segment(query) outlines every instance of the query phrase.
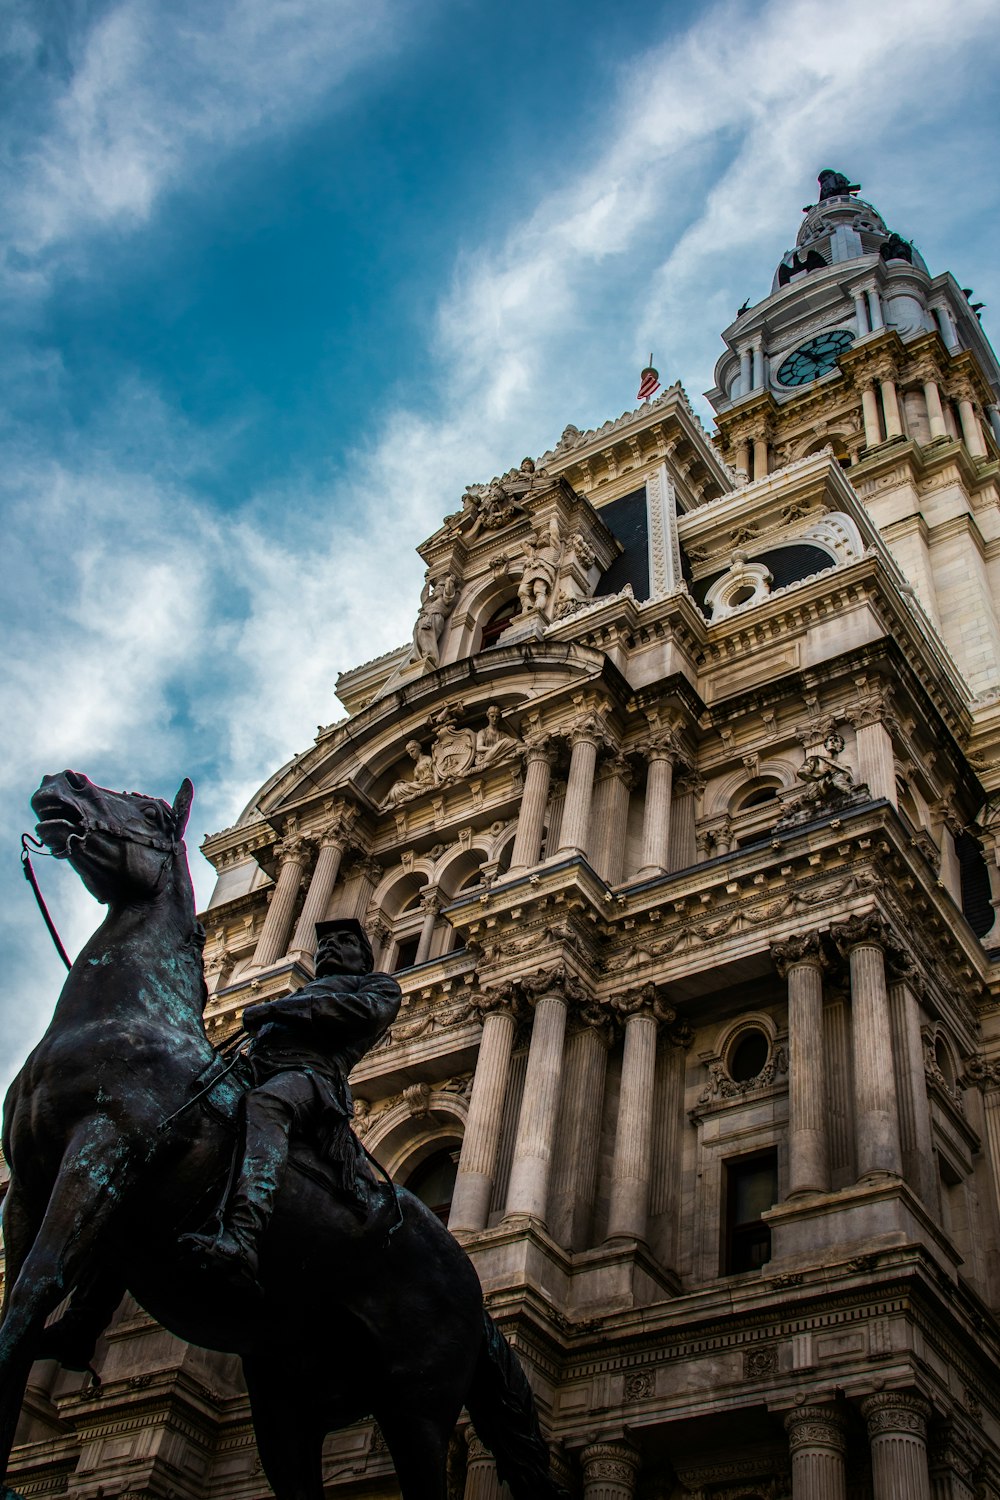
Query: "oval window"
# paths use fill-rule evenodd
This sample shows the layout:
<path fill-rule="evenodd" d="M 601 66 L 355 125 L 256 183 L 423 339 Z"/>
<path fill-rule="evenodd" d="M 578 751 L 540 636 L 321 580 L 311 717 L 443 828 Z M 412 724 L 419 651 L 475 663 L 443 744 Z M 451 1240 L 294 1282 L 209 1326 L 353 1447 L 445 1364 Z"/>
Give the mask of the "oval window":
<path fill-rule="evenodd" d="M 728 1069 L 731 1078 L 735 1083 L 748 1082 L 758 1076 L 766 1065 L 770 1051 L 770 1044 L 765 1032 L 753 1027 L 741 1033 L 734 1043 L 730 1051 Z"/>

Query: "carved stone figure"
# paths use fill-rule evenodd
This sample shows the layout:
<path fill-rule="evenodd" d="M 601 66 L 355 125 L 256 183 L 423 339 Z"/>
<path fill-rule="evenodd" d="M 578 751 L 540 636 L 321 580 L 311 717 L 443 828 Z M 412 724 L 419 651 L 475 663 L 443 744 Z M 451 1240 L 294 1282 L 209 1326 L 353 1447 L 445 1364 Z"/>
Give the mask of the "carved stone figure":
<path fill-rule="evenodd" d="M 449 781 L 471 769 L 475 754 L 475 737 L 471 730 L 459 728 L 454 711 L 449 705 L 430 718 L 430 724 L 434 727 L 435 737 L 431 752 L 434 780 L 439 785 Z"/>
<path fill-rule="evenodd" d="M 430 756 L 424 753 L 418 741 L 412 740 L 406 744 L 406 750 L 414 765 L 412 776 L 400 779 L 392 784 L 382 805 L 383 811 L 414 799 L 435 784 L 434 766 Z"/>
<path fill-rule="evenodd" d="M 378 1213 L 363 1216 L 340 1196 L 334 1174 L 306 1134 L 295 1138 L 259 1244 L 259 1293 L 251 1294 L 207 1261 L 203 1270 L 179 1239 L 179 1226 L 220 1191 L 236 1137 L 246 1081 L 214 1051 L 205 1034 L 202 943 L 182 836 L 193 790 L 185 781 L 172 806 L 155 798 L 109 792 L 73 771 L 46 778 L 33 799 L 40 840 L 75 868 L 109 914 L 72 966 L 51 1024 L 8 1094 L 3 1136 L 11 1178 L 2 1210 L 7 1279 L 0 1337 L 0 1471 L 6 1469 L 32 1360 L 50 1357 L 75 1370 L 87 1369 L 98 1340 L 126 1291 L 177 1338 L 241 1356 L 261 1463 L 277 1500 L 321 1497 L 324 1433 L 372 1415 L 383 1432 L 404 1500 L 445 1496 L 447 1447 L 463 1403 L 517 1500 L 558 1500 L 531 1393 L 516 1357 L 483 1308 L 481 1287 L 468 1258 L 431 1210 L 404 1189 L 394 1189 L 399 1218 L 390 1237 Z"/>
<path fill-rule="evenodd" d="M 809 784 L 805 799 L 817 802 L 826 802 L 853 792 L 856 785 L 849 767 L 838 765 L 837 758 L 844 748 L 844 740 L 838 733 L 827 734 L 824 744 L 827 754 L 823 756 L 816 751 L 805 757 L 804 762 L 797 773 L 799 779 Z"/>
<path fill-rule="evenodd" d="M 433 580 L 427 576 L 420 598 L 420 608 L 413 634 L 413 646 L 409 658 L 410 662 L 421 661 L 432 667 L 439 664 L 439 647 L 446 620 L 452 611 L 458 596 L 458 582 L 452 573 L 446 573 L 441 579 Z"/>
<path fill-rule="evenodd" d="M 525 553 L 526 559 L 518 590 L 518 597 L 524 613 L 534 610 L 546 613 L 552 602 L 562 551 L 558 522 L 553 516 L 545 530 L 531 535 L 525 543 Z"/>
<path fill-rule="evenodd" d="M 487 710 L 487 725 L 476 734 L 474 769 L 480 770 L 510 759 L 522 748 L 520 741 L 500 728 L 501 718 L 500 709 L 495 705 L 490 705 Z"/>

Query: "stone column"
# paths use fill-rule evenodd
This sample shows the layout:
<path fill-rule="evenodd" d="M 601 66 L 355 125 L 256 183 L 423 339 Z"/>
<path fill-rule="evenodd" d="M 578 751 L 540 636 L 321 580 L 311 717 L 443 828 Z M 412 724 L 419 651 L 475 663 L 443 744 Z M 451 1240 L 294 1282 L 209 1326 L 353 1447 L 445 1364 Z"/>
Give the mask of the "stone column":
<path fill-rule="evenodd" d="M 418 945 L 414 960 L 415 966 L 424 962 L 429 958 L 436 924 L 442 903 L 437 888 L 429 888 L 421 894 L 421 903 L 424 913 Z"/>
<path fill-rule="evenodd" d="M 752 390 L 759 390 L 763 384 L 764 374 L 763 366 L 764 360 L 762 345 L 758 343 L 752 347 L 753 372 L 752 377 Z"/>
<path fill-rule="evenodd" d="M 752 356 L 751 351 L 748 346 L 740 352 L 740 396 L 748 395 L 752 388 Z"/>
<path fill-rule="evenodd" d="M 986 447 L 970 391 L 963 390 L 959 393 L 957 402 L 961 428 L 964 441 L 971 455 L 978 458 L 986 457 Z"/>
<path fill-rule="evenodd" d="M 986 414 L 994 437 L 999 447 L 1000 445 L 1000 408 L 995 404 L 990 404 L 986 409 Z"/>
<path fill-rule="evenodd" d="M 599 876 L 610 886 L 622 882 L 629 798 L 634 779 L 632 769 L 625 755 L 616 754 L 602 765 L 598 778 L 589 851 L 590 862 Z"/>
<path fill-rule="evenodd" d="M 789 1069 L 789 1197 L 808 1192 L 828 1192 L 830 1185 L 829 1152 L 827 1132 L 828 1112 L 824 1086 L 823 971 L 827 964 L 818 935 L 810 933 L 771 945 L 771 955 L 780 976 L 788 980 Z"/>
<path fill-rule="evenodd" d="M 858 339 L 862 338 L 870 332 L 865 293 L 859 290 L 854 292 L 854 305 Z"/>
<path fill-rule="evenodd" d="M 384 871 L 381 865 L 369 855 L 362 854 L 354 860 L 345 875 L 345 880 L 350 880 L 356 888 L 351 892 L 352 901 L 349 907 L 346 901 L 346 891 L 342 910 L 338 910 L 337 915 L 352 916 L 363 922 L 367 920 L 375 891 L 382 879 Z"/>
<path fill-rule="evenodd" d="M 879 445 L 882 440 L 877 399 L 873 383 L 869 382 L 862 387 L 862 400 L 865 441 L 867 447 L 871 448 Z"/>
<path fill-rule="evenodd" d="M 465 1434 L 468 1450 L 468 1460 L 465 1486 L 463 1494 L 465 1500 L 500 1500 L 505 1493 L 509 1495 L 509 1490 L 500 1484 L 492 1455 L 470 1427 Z"/>
<path fill-rule="evenodd" d="M 874 799 L 884 799 L 898 807 L 898 798 L 892 737 L 885 721 L 890 715 L 891 690 L 881 684 L 868 690 L 862 702 L 847 715 L 856 732 L 858 767 L 858 779 L 867 785 Z"/>
<path fill-rule="evenodd" d="M 897 1080 L 902 1159 L 906 1179 L 930 1210 L 936 1211 L 938 1185 L 932 1142 L 918 999 L 906 979 L 898 979 L 889 985 L 889 1002 Z"/>
<path fill-rule="evenodd" d="M 585 854 L 587 850 L 598 748 L 604 737 L 604 726 L 596 714 L 588 712 L 580 716 L 570 728 L 571 757 L 558 851 L 562 855 L 578 853 Z"/>
<path fill-rule="evenodd" d="M 888 375 L 880 380 L 880 385 L 885 423 L 885 433 L 887 441 L 903 435 L 903 428 L 894 378 Z"/>
<path fill-rule="evenodd" d="M 583 1451 L 581 1462 L 584 1480 L 583 1494 L 584 1500 L 634 1500 L 641 1459 L 631 1444 L 621 1441 L 594 1443 Z"/>
<path fill-rule="evenodd" d="M 856 1152 L 858 1179 L 877 1174 L 901 1175 L 902 1163 L 884 952 L 889 937 L 884 921 L 877 912 L 856 915 L 830 929 L 840 952 L 849 958 L 850 963 Z"/>
<path fill-rule="evenodd" d="M 540 853 L 554 755 L 548 736 L 538 736 L 527 743 L 525 778 L 510 869 L 512 873 L 537 865 Z"/>
<path fill-rule="evenodd" d="M 954 352 L 960 347 L 956 327 L 949 308 L 943 305 L 936 305 L 931 309 L 937 318 L 942 336 L 949 351 Z"/>
<path fill-rule="evenodd" d="M 749 438 L 743 437 L 736 442 L 734 464 L 737 475 L 746 483 L 750 478 L 751 460 L 751 450 Z"/>
<path fill-rule="evenodd" d="M 923 382 L 923 391 L 927 409 L 931 440 L 943 439 L 948 437 L 947 427 L 945 422 L 939 388 L 935 379 L 929 378 Z"/>
<path fill-rule="evenodd" d="M 876 332 L 885 327 L 880 294 L 876 286 L 867 290 L 867 294 L 872 332 Z"/>
<path fill-rule="evenodd" d="M 873 1500 L 931 1500 L 926 1437 L 927 1422 L 931 1409 L 923 1398 L 915 1394 L 887 1391 L 874 1394 L 862 1400 L 861 1411 L 866 1421 L 871 1451 L 873 1482 Z"/>
<path fill-rule="evenodd" d="M 524 1215 L 545 1222 L 549 1185 L 561 1099 L 564 1044 L 567 1016 L 566 979 L 556 971 L 521 981 L 530 1001 L 534 999 L 534 1014 L 522 1103 L 517 1127 L 506 1206 L 505 1219 Z"/>
<path fill-rule="evenodd" d="M 678 753 L 676 738 L 673 732 L 668 730 L 654 735 L 642 748 L 648 765 L 642 836 L 642 863 L 638 873 L 639 877 L 651 878 L 666 873 L 668 868 L 673 769 Z"/>
<path fill-rule="evenodd" d="M 608 1050 L 611 1038 L 610 1015 L 595 1005 L 581 1007 L 576 1014 L 576 1027 L 567 1038 L 564 1071 L 564 1095 L 550 1193 L 548 1219 L 551 1236 L 567 1249 L 578 1251 L 588 1248 L 596 1184 Z"/>
<path fill-rule="evenodd" d="M 845 1454 L 846 1450 L 846 1422 L 833 1405 L 803 1405 L 789 1412 L 784 1421 L 789 1442 L 792 1470 L 792 1500 L 846 1500 Z"/>
<path fill-rule="evenodd" d="M 340 868 L 342 857 L 348 841 L 348 829 L 339 821 L 320 837 L 316 863 L 289 950 L 292 953 L 313 955 L 316 946 L 315 929 L 316 923 L 324 919 Z"/>
<path fill-rule="evenodd" d="M 485 1011 L 464 1137 L 449 1218 L 449 1229 L 476 1232 L 486 1227 L 492 1193 L 516 1022 L 512 1007 L 512 989 L 508 988 L 485 996 L 485 1004 L 492 1007 Z"/>
<path fill-rule="evenodd" d="M 622 1238 L 644 1240 L 646 1236 L 650 1193 L 657 1037 L 659 1021 L 673 1021 L 676 1013 L 659 1000 L 655 986 L 651 984 L 618 999 L 615 1009 L 625 1018 L 625 1038 L 612 1173 L 607 1240 Z"/>
<path fill-rule="evenodd" d="M 284 956 L 295 904 L 303 872 L 307 861 L 308 845 L 304 839 L 292 835 L 278 846 L 279 872 L 262 930 L 257 943 L 252 962 L 255 967 L 267 967 Z"/>
<path fill-rule="evenodd" d="M 769 453 L 767 437 L 763 435 L 755 438 L 753 443 L 754 465 L 754 480 L 756 481 L 766 477 L 769 472 Z"/>

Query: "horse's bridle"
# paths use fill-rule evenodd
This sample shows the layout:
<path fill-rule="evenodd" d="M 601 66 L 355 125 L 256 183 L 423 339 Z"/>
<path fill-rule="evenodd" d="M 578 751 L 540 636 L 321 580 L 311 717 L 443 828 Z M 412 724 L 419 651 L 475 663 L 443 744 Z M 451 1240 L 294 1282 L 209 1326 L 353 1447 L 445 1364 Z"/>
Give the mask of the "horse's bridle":
<path fill-rule="evenodd" d="M 74 841 L 84 848 L 87 840 L 93 833 L 102 832 L 120 841 L 150 848 L 165 855 L 154 888 L 154 895 L 158 892 L 166 872 L 168 860 L 178 852 L 181 846 L 179 840 L 167 840 L 151 834 L 133 833 L 99 819 L 84 823 L 83 832 L 74 832 L 67 836 L 65 849 L 59 855 L 47 849 L 42 841 L 27 832 L 21 834 L 21 859 L 25 877 L 30 885 L 48 930 L 59 955 L 68 970 L 72 969 L 72 963 L 62 943 L 41 891 L 32 865 L 29 844 L 39 856 L 67 859 Z"/>

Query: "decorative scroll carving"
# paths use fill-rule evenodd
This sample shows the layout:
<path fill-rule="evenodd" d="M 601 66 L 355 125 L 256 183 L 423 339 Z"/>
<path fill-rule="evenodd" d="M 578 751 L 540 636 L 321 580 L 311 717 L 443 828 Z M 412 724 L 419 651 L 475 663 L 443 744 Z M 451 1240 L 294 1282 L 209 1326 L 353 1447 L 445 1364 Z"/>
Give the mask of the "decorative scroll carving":
<path fill-rule="evenodd" d="M 771 958 L 780 977 L 786 979 L 789 968 L 807 963 L 823 969 L 829 968 L 829 960 L 823 949 L 820 936 L 817 932 L 810 932 L 773 943 L 770 948 Z"/>
<path fill-rule="evenodd" d="M 861 1410 L 866 1420 L 869 1437 L 873 1438 L 886 1433 L 907 1433 L 926 1440 L 926 1425 L 931 1413 L 930 1405 L 919 1395 L 893 1391 L 870 1394 L 861 1404 Z"/>

